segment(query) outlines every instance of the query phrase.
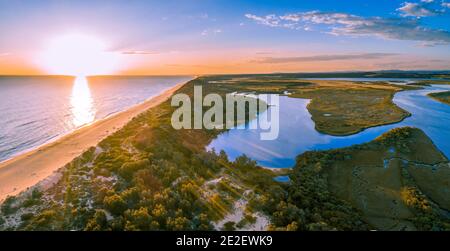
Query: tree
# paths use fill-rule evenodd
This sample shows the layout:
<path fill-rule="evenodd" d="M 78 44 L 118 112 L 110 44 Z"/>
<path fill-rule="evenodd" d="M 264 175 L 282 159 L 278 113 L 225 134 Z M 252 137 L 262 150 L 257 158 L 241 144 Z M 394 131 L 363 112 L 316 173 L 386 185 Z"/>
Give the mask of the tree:
<path fill-rule="evenodd" d="M 124 217 L 120 216 L 118 216 L 111 220 L 110 227 L 111 225 L 111 230 L 116 231 L 124 231 L 125 221 Z"/>
<path fill-rule="evenodd" d="M 150 166 L 150 163 L 148 159 L 142 159 L 144 160 L 140 160 L 131 162 L 127 162 L 122 165 L 119 170 L 119 174 L 124 178 L 129 181 L 130 181 L 133 176 L 134 173 L 139 170 Z"/>
<path fill-rule="evenodd" d="M 298 229 L 298 223 L 294 221 L 293 222 L 288 225 L 287 224 L 286 230 L 289 231 L 297 231 Z"/>
<path fill-rule="evenodd" d="M 139 189 L 135 187 L 133 187 L 122 192 L 121 195 L 122 199 L 127 203 L 129 209 L 135 206 L 140 200 L 140 196 Z"/>
<path fill-rule="evenodd" d="M 152 211 L 152 215 L 157 218 L 164 218 L 166 216 L 167 212 L 165 208 L 162 204 L 157 204 L 153 210 Z"/>
<path fill-rule="evenodd" d="M 102 210 L 97 210 L 94 215 L 92 219 L 89 220 L 86 226 L 85 230 L 88 231 L 98 231 L 105 230 L 107 226 L 107 218 L 105 212 Z"/>
<path fill-rule="evenodd" d="M 282 201 L 277 205 L 277 209 L 278 210 L 273 213 L 273 219 L 274 223 L 278 225 L 285 226 L 289 224 L 294 221 L 298 220 L 301 215 L 301 210 L 296 207 L 295 205 Z"/>
<path fill-rule="evenodd" d="M 127 228 L 130 228 L 129 224 L 133 225 L 135 230 L 151 230 L 150 225 L 151 227 L 152 218 L 149 214 L 147 208 L 143 207 L 142 207 L 137 210 L 130 210 L 126 212 L 128 221 L 130 222 L 127 222 Z"/>
<path fill-rule="evenodd" d="M 155 177 L 150 170 L 146 169 L 144 170 L 140 170 L 135 173 L 134 178 L 134 183 L 141 187 L 149 189 L 153 191 L 158 191 L 161 189 L 162 185 L 160 181 L 156 178 Z"/>
<path fill-rule="evenodd" d="M 222 160 L 227 163 L 229 162 L 228 157 L 225 151 L 223 150 L 221 150 L 219 154 L 219 159 Z"/>
<path fill-rule="evenodd" d="M 13 206 L 16 201 L 17 201 L 16 197 L 12 196 L 8 196 L 4 201 L 1 206 L 1 211 L 4 215 L 8 215 L 13 213 L 19 209 Z"/>
<path fill-rule="evenodd" d="M 110 212 L 115 215 L 120 215 L 127 209 L 127 205 L 125 201 L 122 198 L 122 197 L 116 194 L 113 195 L 105 197 L 104 201 L 104 205 L 106 209 Z"/>
<path fill-rule="evenodd" d="M 33 230 L 47 231 L 50 230 L 58 229 L 60 228 L 59 224 L 63 222 L 63 218 L 60 212 L 58 212 L 52 209 L 47 210 L 43 211 L 40 214 L 30 220 L 28 224 L 25 228 L 26 231 Z"/>
<path fill-rule="evenodd" d="M 206 213 L 201 213 L 195 218 L 194 222 L 195 224 L 195 229 L 202 230 L 211 230 L 212 228 L 211 221 Z"/>
<path fill-rule="evenodd" d="M 235 226 L 235 222 L 230 221 L 226 222 L 223 226 L 223 230 L 228 231 L 232 231 L 236 230 Z"/>
<path fill-rule="evenodd" d="M 180 217 L 170 218 L 168 220 L 168 227 L 170 230 L 179 231 L 184 230 L 188 230 L 190 225 L 190 221 L 185 217 L 184 217 L 178 216 Z"/>
<path fill-rule="evenodd" d="M 64 215 L 65 224 L 73 226 L 76 229 L 80 229 L 85 228 L 88 222 L 93 216 L 95 212 L 93 212 L 93 210 L 86 207 L 80 207 L 72 208 L 68 206 L 67 206 L 66 210 L 68 211 L 66 212 L 70 211 L 70 218 L 68 214 Z"/>

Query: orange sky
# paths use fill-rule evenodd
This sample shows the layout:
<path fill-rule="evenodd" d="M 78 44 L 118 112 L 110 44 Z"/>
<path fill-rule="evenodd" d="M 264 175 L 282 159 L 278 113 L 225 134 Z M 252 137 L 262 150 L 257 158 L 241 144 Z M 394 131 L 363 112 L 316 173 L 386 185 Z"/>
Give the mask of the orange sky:
<path fill-rule="evenodd" d="M 103 1 L 42 1 L 33 2 L 7 1 L 0 2 L 0 75 L 68 74 L 72 75 L 113 74 L 148 75 L 180 75 L 238 73 L 304 72 L 374 70 L 448 70 L 450 63 L 450 25 L 448 11 L 437 3 L 416 1 L 421 8 L 436 9 L 439 15 L 430 15 L 407 8 L 400 8 L 400 2 L 387 0 L 350 1 L 342 5 L 330 0 L 316 1 L 252 1 L 234 0 L 240 4 L 230 6 L 226 0 L 205 1 L 200 5 L 188 0 L 167 2 L 141 1 L 130 3 L 112 1 L 107 4 Z"/>
<path fill-rule="evenodd" d="M 187 52 L 174 52 L 157 54 L 127 55 L 116 53 L 119 59 L 116 68 L 110 72 L 105 72 L 105 74 L 120 75 L 190 75 L 231 73 L 260 73 L 283 72 L 308 72 L 331 71 L 376 70 L 390 68 L 388 63 L 392 62 L 393 66 L 402 66 L 402 69 L 422 69 L 427 65 L 419 63 L 425 59 L 421 59 L 403 55 L 368 59 L 337 60 L 277 63 L 270 63 L 262 62 L 268 55 L 262 56 L 256 52 L 236 51 Z M 24 56 L 8 55 L 0 57 L 0 75 L 30 75 L 53 74 L 64 74 L 64 72 L 46 72 L 45 68 L 34 60 L 30 60 L 34 54 Z M 304 57 L 313 57 L 317 54 L 295 53 L 295 55 L 306 55 Z M 277 58 L 286 58 L 287 56 L 283 53 L 277 53 Z M 408 64 L 403 67 L 402 64 Z"/>

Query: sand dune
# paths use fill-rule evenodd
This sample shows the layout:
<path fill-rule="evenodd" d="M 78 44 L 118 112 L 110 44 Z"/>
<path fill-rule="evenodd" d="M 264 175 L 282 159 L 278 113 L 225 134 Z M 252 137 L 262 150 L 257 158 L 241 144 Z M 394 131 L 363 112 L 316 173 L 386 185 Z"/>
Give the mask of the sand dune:
<path fill-rule="evenodd" d="M 127 110 L 113 115 L 104 119 L 97 121 L 90 125 L 81 128 L 57 140 L 44 145 L 34 150 L 25 153 L 8 160 L 0 163 L 0 202 L 10 195 L 15 195 L 23 191 L 49 176 L 55 171 L 69 162 L 90 147 L 94 146 L 107 136 L 121 128 L 134 117 L 148 109 L 156 106 L 170 98 L 174 92 L 184 85 L 184 83 L 180 83 L 159 95 L 150 99 Z"/>

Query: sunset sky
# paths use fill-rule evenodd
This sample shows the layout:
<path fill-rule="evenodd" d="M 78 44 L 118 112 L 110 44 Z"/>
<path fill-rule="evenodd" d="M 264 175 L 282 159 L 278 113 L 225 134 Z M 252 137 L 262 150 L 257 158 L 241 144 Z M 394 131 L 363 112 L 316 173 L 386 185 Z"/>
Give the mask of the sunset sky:
<path fill-rule="evenodd" d="M 450 69 L 450 1 L 432 0 L 342 0 L 250 1 L 237 0 L 119 1 L 42 1 L 0 0 L 0 74 L 6 75 L 25 74 L 69 74 L 81 72 L 88 74 L 134 74 L 145 75 L 233 73 L 294 72 L 399 69 Z"/>

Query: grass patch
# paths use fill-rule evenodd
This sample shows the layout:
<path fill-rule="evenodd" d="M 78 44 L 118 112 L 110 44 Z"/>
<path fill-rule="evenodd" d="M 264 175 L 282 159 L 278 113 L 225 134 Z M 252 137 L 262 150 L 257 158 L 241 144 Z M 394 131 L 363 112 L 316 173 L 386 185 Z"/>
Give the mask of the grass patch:
<path fill-rule="evenodd" d="M 450 105 L 450 91 L 446 91 L 444 92 L 432 93 L 428 94 L 428 96 L 438 101 L 443 103 L 448 104 Z"/>

